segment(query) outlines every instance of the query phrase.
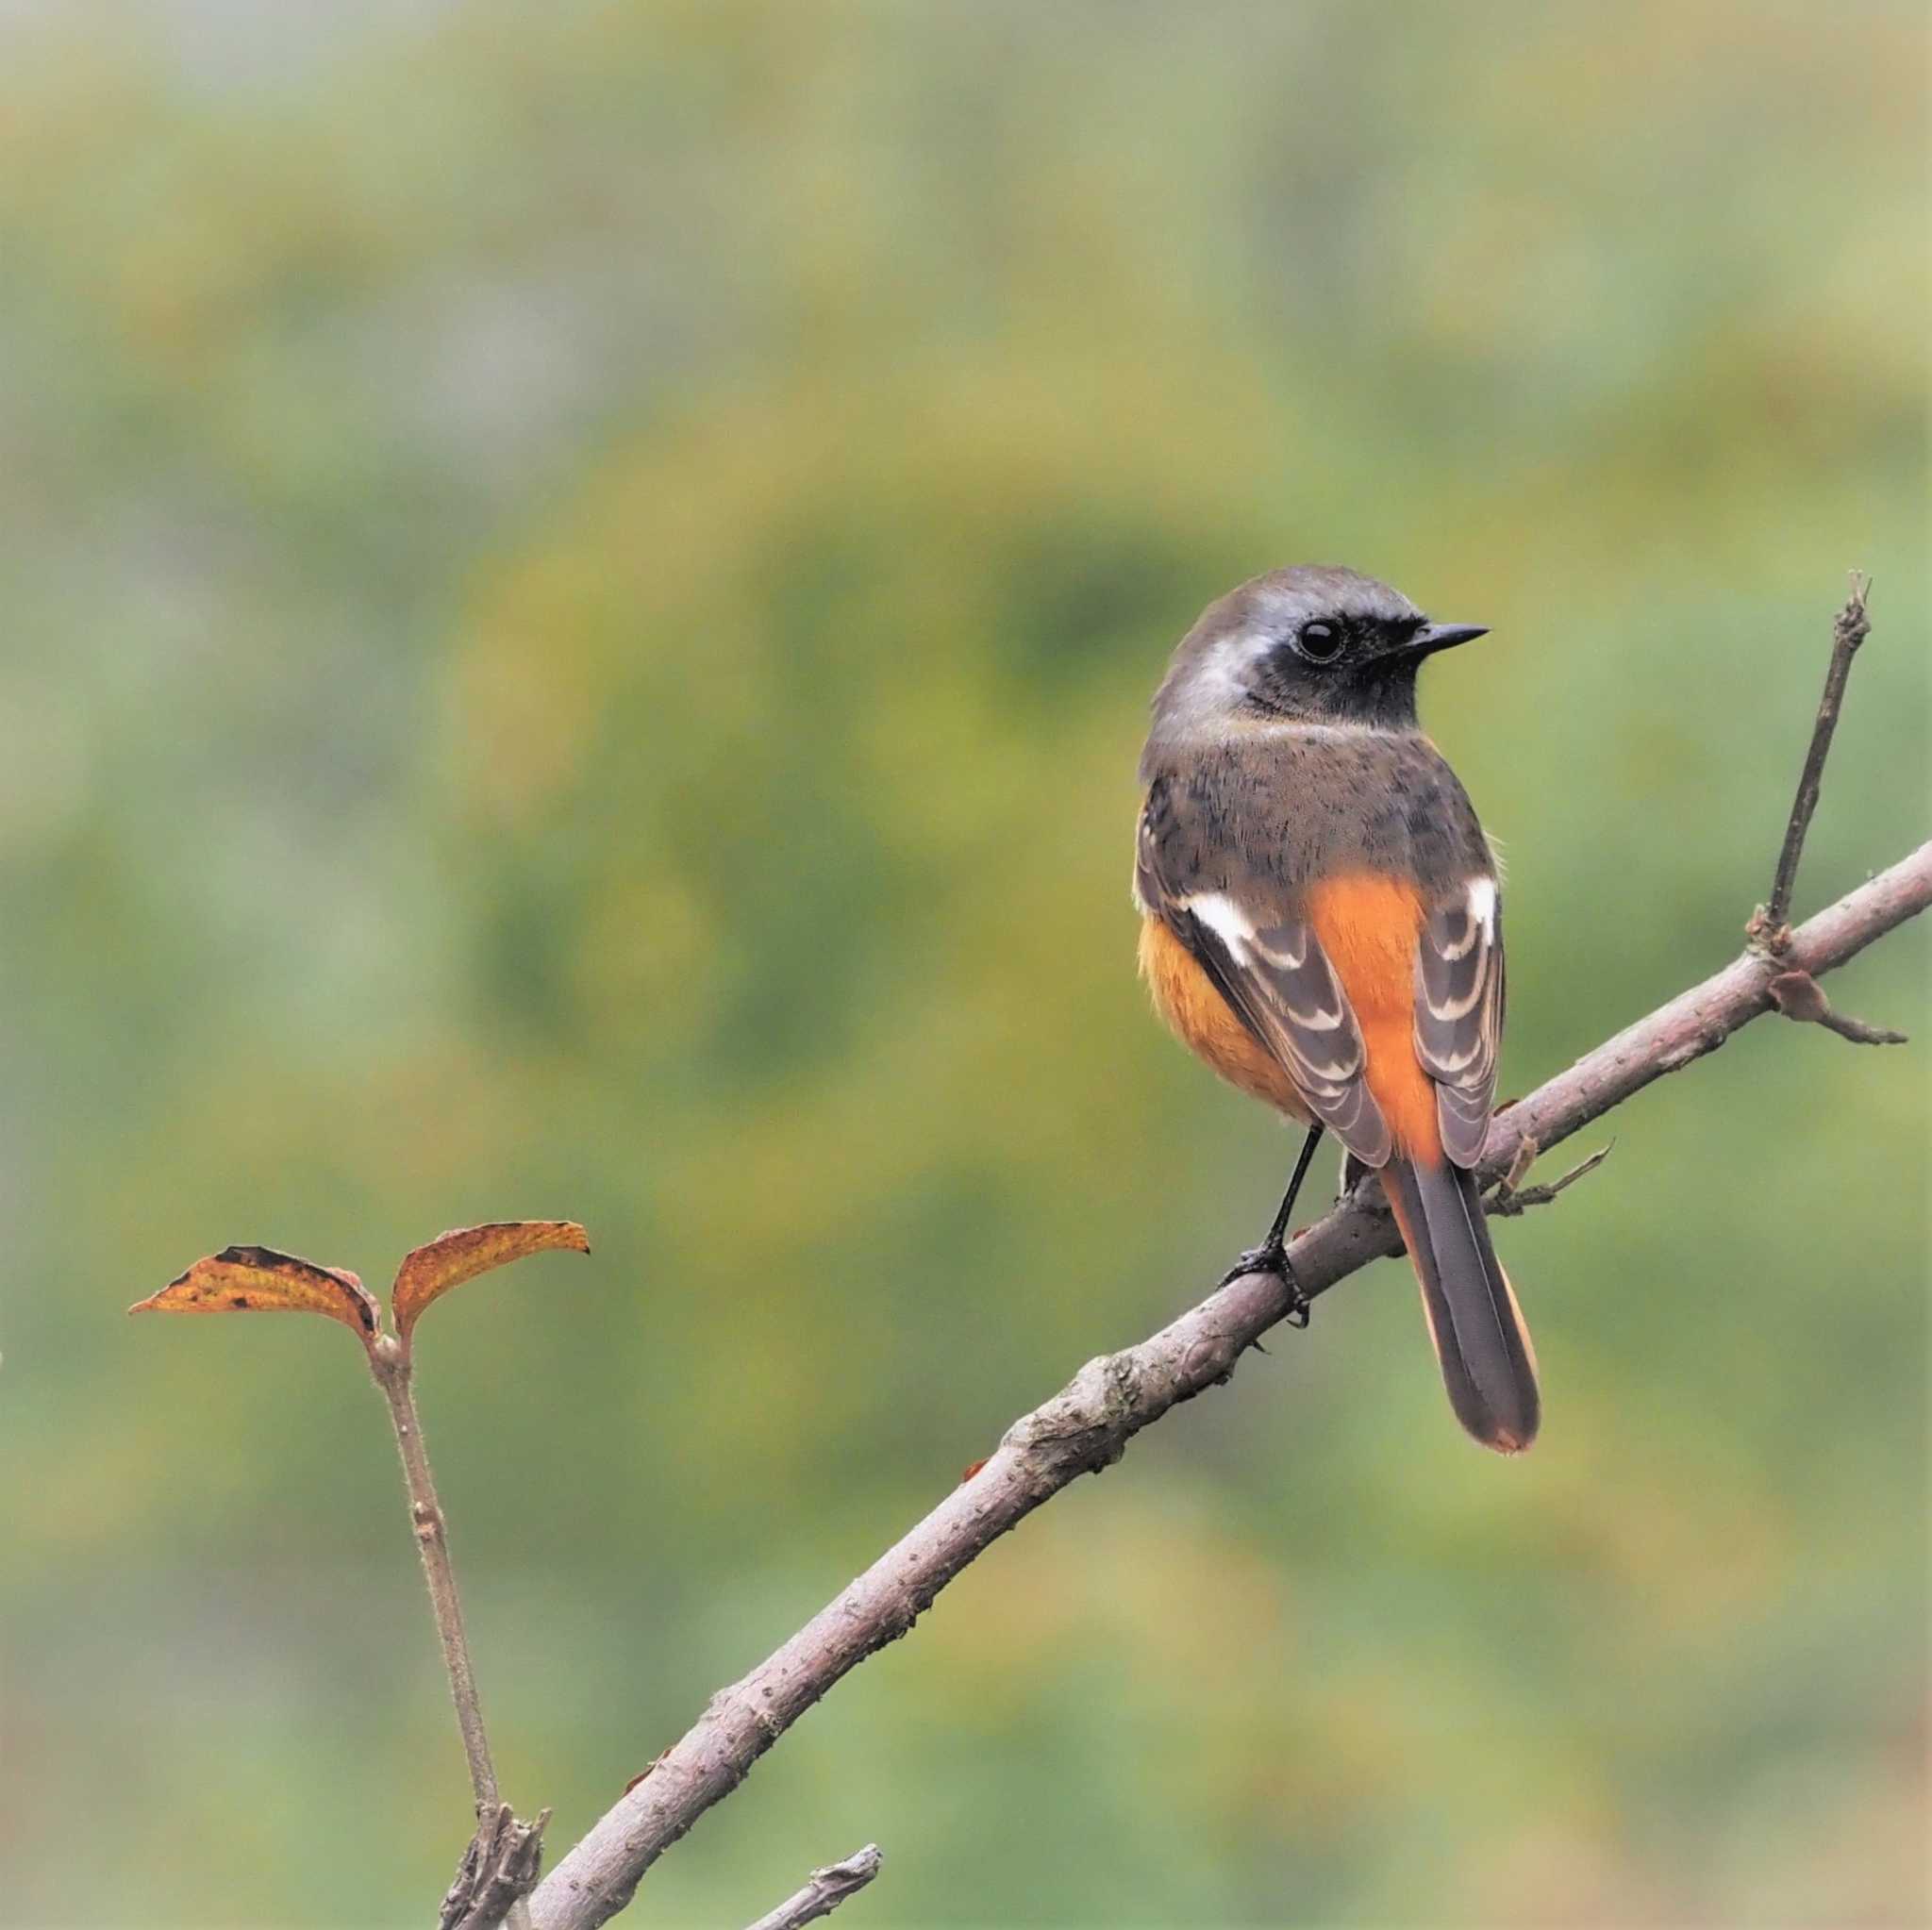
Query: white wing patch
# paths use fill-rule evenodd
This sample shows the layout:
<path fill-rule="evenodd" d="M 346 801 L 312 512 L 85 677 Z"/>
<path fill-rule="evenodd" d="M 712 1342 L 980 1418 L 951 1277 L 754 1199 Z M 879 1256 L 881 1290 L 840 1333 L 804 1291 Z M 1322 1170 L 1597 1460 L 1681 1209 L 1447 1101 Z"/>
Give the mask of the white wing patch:
<path fill-rule="evenodd" d="M 1472 1167 L 1479 1156 L 1492 1109 L 1504 999 L 1504 969 L 1497 887 L 1493 876 L 1466 879 L 1460 905 L 1451 900 L 1429 916 L 1419 940 L 1415 975 L 1415 1044 L 1420 1062 L 1437 1085 L 1438 1120 L 1446 1156 L 1458 1166 Z"/>
<path fill-rule="evenodd" d="M 1159 918 L 1194 958 L 1252 1036 L 1281 1066 L 1312 1113 L 1366 1166 L 1380 1167 L 1393 1152 L 1391 1131 L 1365 1080 L 1365 1047 L 1343 990 L 1307 923 L 1270 906 L 1257 914 L 1227 889 L 1224 872 L 1216 889 L 1190 890 L 1171 873 L 1175 808 L 1166 781 L 1156 781 L 1143 807 L 1137 845 L 1135 900 L 1148 914 Z"/>
<path fill-rule="evenodd" d="M 1195 893 L 1178 901 L 1181 907 L 1208 925 L 1233 952 L 1243 953 L 1256 937 L 1254 925 L 1232 898 L 1224 891 Z"/>
<path fill-rule="evenodd" d="M 1285 919 L 1260 928 L 1244 907 L 1226 891 L 1197 892 L 1177 900 L 1175 906 L 1209 937 L 1226 962 L 1230 995 L 1249 1024 L 1288 1073 L 1312 1111 L 1366 1164 L 1379 1167 L 1390 1156 L 1393 1144 L 1385 1120 L 1366 1086 L 1364 1046 L 1344 993 L 1310 928 L 1300 919 Z"/>

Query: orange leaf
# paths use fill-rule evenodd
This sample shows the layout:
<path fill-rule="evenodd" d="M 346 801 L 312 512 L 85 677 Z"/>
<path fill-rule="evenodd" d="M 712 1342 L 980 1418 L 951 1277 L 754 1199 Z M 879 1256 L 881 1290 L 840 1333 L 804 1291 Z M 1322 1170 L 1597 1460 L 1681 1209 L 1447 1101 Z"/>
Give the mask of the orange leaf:
<path fill-rule="evenodd" d="M 443 1294 L 481 1273 L 540 1251 L 560 1249 L 590 1253 L 586 1229 L 573 1222 L 524 1221 L 488 1223 L 449 1232 L 408 1254 L 397 1273 L 391 1296 L 398 1336 L 407 1341 L 414 1323 L 425 1307 Z"/>
<path fill-rule="evenodd" d="M 259 1246 L 232 1246 L 198 1261 L 158 1292 L 129 1308 L 130 1312 L 149 1311 L 196 1313 L 241 1311 L 311 1311 L 341 1322 L 366 1342 L 377 1331 L 380 1308 L 354 1273 L 325 1267 Z"/>

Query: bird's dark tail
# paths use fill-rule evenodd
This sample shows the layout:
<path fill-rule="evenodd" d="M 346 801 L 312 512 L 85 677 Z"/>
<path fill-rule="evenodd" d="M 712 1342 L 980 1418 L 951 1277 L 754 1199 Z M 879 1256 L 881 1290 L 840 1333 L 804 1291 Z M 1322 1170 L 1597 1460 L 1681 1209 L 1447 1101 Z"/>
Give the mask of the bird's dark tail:
<path fill-rule="evenodd" d="M 1533 1442 L 1540 1423 L 1540 1397 L 1533 1347 L 1511 1287 L 1493 1251 L 1473 1173 L 1448 1163 L 1415 1162 L 1397 1156 L 1381 1169 L 1384 1190 L 1404 1236 L 1422 1290 L 1423 1303 L 1452 1407 L 1464 1428 L 1480 1442 L 1501 1453 L 1520 1453 Z"/>

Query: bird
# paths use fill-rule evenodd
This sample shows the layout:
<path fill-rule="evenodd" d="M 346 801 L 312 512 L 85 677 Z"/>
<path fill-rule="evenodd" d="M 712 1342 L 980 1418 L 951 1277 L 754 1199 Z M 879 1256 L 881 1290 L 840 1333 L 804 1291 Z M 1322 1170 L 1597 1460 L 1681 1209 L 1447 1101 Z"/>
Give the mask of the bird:
<path fill-rule="evenodd" d="M 1475 1173 L 1492 1111 L 1506 1002 L 1498 865 L 1464 788 L 1418 722 L 1417 674 L 1431 656 L 1488 634 L 1485 626 L 1434 622 L 1399 591 L 1344 567 L 1295 565 L 1254 577 L 1209 606 L 1181 641 L 1156 695 L 1140 773 L 1142 792 L 1134 871 L 1141 969 L 1159 1017 L 1213 1072 L 1307 1130 L 1270 1232 L 1224 1278 L 1265 1270 L 1288 1284 L 1300 1325 L 1307 1316 L 1285 1247 L 1295 1197 L 1324 1131 L 1346 1148 L 1345 1176 L 1374 1171 L 1407 1249 L 1452 1410 L 1472 1438 L 1506 1455 L 1527 1450 L 1540 1429 L 1541 1397 L 1535 1354 L 1514 1290 L 1492 1248 Z"/>

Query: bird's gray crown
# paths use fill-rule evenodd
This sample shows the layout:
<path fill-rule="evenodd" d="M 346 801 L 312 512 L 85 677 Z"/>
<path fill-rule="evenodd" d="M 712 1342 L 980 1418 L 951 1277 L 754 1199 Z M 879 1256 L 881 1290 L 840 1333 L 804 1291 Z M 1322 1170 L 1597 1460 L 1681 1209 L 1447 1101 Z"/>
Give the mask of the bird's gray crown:
<path fill-rule="evenodd" d="M 1340 566 L 1294 566 L 1257 575 L 1210 605 L 1182 641 L 1155 699 L 1151 749 L 1211 738 L 1245 723 L 1285 718 L 1307 723 L 1357 723 L 1396 729 L 1414 729 L 1414 674 L 1428 647 L 1428 621 L 1414 603 L 1387 584 Z"/>

